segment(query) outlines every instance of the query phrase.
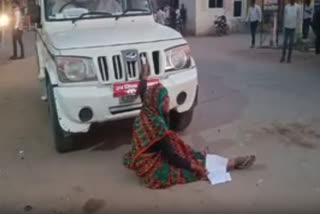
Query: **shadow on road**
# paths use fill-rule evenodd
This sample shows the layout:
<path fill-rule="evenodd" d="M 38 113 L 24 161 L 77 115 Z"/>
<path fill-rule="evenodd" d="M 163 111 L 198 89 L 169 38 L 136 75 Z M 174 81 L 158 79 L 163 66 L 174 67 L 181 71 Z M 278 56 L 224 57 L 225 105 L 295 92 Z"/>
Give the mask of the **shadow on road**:
<path fill-rule="evenodd" d="M 79 135 L 74 138 L 79 146 L 78 150 L 88 149 L 92 151 L 107 151 L 114 150 L 123 145 L 129 145 L 131 142 L 131 135 L 132 129 L 133 119 L 129 119 L 127 120 L 115 121 L 101 124 L 97 124 L 93 126 L 87 134 Z"/>

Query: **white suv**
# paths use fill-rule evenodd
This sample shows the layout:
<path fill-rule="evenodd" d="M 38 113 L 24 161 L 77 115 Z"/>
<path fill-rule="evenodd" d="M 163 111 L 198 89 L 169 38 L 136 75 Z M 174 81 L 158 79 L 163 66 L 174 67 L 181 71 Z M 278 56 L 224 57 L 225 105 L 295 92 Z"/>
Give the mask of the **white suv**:
<path fill-rule="evenodd" d="M 176 130 L 183 130 L 190 124 L 197 99 L 198 87 L 198 79 L 197 70 L 194 60 L 191 56 L 189 46 L 179 33 L 169 28 L 156 23 L 153 18 L 151 1 L 147 0 L 39 0 L 38 14 L 32 14 L 37 22 L 36 46 L 39 69 L 39 77 L 42 88 L 42 100 L 48 100 L 50 116 L 52 123 L 56 146 L 59 152 L 71 151 L 76 143 L 73 138 L 74 134 L 88 132 L 92 124 L 97 123 L 134 117 L 138 114 L 142 105 L 140 99 L 133 99 L 138 84 L 141 62 L 140 58 L 146 58 L 152 70 L 149 79 L 149 85 L 160 82 L 168 89 L 171 100 L 170 102 L 172 121 L 171 127 Z"/>

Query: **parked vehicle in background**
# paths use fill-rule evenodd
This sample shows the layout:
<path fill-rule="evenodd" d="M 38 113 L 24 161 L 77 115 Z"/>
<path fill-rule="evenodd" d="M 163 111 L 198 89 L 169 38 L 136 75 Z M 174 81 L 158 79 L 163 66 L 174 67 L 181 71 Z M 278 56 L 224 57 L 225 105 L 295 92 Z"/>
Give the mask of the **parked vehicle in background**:
<path fill-rule="evenodd" d="M 142 106 L 141 100 L 134 95 L 137 88 L 141 63 L 141 58 L 146 58 L 150 65 L 151 71 L 148 84 L 151 85 L 160 82 L 168 89 L 171 98 L 170 105 L 172 117 L 172 129 L 182 130 L 188 127 L 192 120 L 193 112 L 197 99 L 198 87 L 198 77 L 196 65 L 187 43 L 178 32 L 155 22 L 153 17 L 151 5 L 149 0 L 39 0 L 39 14 L 32 18 L 37 21 L 36 38 L 36 46 L 39 69 L 39 78 L 42 89 L 42 99 L 48 101 L 51 124 L 54 135 L 56 147 L 59 152 L 66 152 L 72 150 L 77 143 L 73 140 L 75 134 L 88 132 L 92 124 L 134 117 L 138 114 Z"/>
<path fill-rule="evenodd" d="M 229 34 L 229 27 L 227 23 L 227 19 L 225 15 L 221 15 L 223 16 L 217 16 L 214 22 L 214 31 L 216 36 L 221 36 Z"/>

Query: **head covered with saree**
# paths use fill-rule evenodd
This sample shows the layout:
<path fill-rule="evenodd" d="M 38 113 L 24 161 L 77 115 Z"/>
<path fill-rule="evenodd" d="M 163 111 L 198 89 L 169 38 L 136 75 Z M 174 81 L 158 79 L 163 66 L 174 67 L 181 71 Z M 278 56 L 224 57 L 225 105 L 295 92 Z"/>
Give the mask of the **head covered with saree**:
<path fill-rule="evenodd" d="M 143 97 L 143 106 L 140 113 L 139 117 L 135 120 L 134 124 L 133 139 L 133 143 L 137 156 L 142 153 L 143 153 L 155 143 L 159 141 L 166 136 L 169 129 L 169 121 L 168 117 L 169 111 L 169 101 L 168 92 L 166 88 L 159 84 L 153 86 L 147 90 Z"/>

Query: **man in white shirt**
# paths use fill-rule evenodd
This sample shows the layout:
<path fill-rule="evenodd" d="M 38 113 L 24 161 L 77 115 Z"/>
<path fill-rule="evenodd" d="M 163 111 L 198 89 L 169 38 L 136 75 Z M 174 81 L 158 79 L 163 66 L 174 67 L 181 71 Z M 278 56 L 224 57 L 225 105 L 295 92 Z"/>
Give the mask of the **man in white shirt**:
<path fill-rule="evenodd" d="M 13 56 L 9 59 L 13 60 L 18 59 L 23 59 L 24 57 L 24 47 L 22 39 L 23 33 L 23 19 L 20 6 L 18 1 L 16 0 L 12 2 L 13 10 L 13 29 L 12 33 L 13 51 Z M 20 57 L 18 57 L 17 50 L 17 42 L 20 46 Z"/>
<path fill-rule="evenodd" d="M 160 7 L 156 15 L 157 21 L 159 23 L 163 25 L 165 25 L 166 16 L 166 12 L 165 14 L 164 10 L 162 6 L 161 9 Z"/>
<path fill-rule="evenodd" d="M 254 48 L 255 46 L 256 31 L 259 23 L 261 22 L 262 18 L 262 14 L 260 6 L 257 5 L 255 0 L 252 0 L 251 3 L 251 5 L 248 12 L 247 21 L 250 22 L 250 26 L 252 39 L 252 44 L 251 48 Z"/>
<path fill-rule="evenodd" d="M 300 16 L 300 9 L 295 0 L 290 0 L 290 3 L 286 5 L 284 13 L 284 28 L 285 26 L 283 49 L 282 57 L 280 61 L 282 64 L 285 60 L 287 51 L 288 50 L 287 62 L 291 64 L 292 49 L 293 49 L 295 34 L 296 29 L 299 22 Z"/>
<path fill-rule="evenodd" d="M 305 0 L 304 3 L 303 21 L 303 38 L 306 39 L 307 39 L 309 35 L 309 31 L 311 22 L 313 15 L 313 7 L 311 3 L 311 0 Z"/>

